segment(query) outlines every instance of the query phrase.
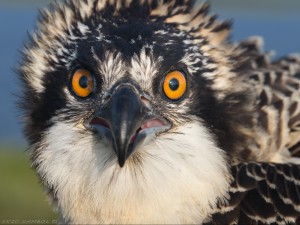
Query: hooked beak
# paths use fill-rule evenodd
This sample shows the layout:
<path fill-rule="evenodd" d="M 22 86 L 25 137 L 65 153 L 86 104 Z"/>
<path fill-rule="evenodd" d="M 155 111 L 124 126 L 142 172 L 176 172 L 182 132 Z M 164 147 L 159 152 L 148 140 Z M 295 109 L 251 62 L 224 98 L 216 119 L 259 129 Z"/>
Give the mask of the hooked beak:
<path fill-rule="evenodd" d="M 120 167 L 123 167 L 129 156 L 141 146 L 146 144 L 155 137 L 157 133 L 167 130 L 171 127 L 169 122 L 165 119 L 153 113 L 153 110 L 149 109 L 149 101 L 142 95 L 137 93 L 138 91 L 131 84 L 121 84 L 113 90 L 113 92 L 105 107 L 100 107 L 88 121 L 87 126 L 90 128 L 106 137 L 117 155 Z"/>

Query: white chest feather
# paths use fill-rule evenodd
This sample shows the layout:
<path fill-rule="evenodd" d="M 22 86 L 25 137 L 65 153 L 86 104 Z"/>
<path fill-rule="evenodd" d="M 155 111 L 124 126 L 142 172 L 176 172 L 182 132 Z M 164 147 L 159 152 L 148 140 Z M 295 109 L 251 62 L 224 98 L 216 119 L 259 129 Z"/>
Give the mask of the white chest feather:
<path fill-rule="evenodd" d="M 187 124 L 154 139 L 150 144 L 139 150 L 129 158 L 124 167 L 120 168 L 112 150 L 92 134 L 67 124 L 54 125 L 45 135 L 45 141 L 40 148 L 40 153 L 37 159 L 39 174 L 45 179 L 45 183 L 54 187 L 57 194 L 59 208 L 64 218 L 73 223 L 81 224 L 118 223 L 138 224 L 167 223 L 171 224 L 186 223 L 201 223 L 207 219 L 218 198 L 225 199 L 230 180 L 227 166 L 223 151 L 219 149 L 203 126 L 198 123 Z"/>

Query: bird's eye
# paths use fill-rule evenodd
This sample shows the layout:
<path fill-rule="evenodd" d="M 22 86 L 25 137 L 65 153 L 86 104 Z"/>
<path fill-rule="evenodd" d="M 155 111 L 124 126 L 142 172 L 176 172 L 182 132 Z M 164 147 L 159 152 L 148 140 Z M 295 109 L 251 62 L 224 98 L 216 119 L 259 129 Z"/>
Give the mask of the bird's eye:
<path fill-rule="evenodd" d="M 187 87 L 187 83 L 185 75 L 182 72 L 178 71 L 173 71 L 169 73 L 168 73 L 163 82 L 162 88 L 165 95 L 168 99 L 176 101 L 183 97 L 184 93 L 185 94 Z"/>
<path fill-rule="evenodd" d="M 72 89 L 75 94 L 79 97 L 84 98 L 89 96 L 93 91 L 95 87 L 95 84 L 93 76 L 92 76 L 91 72 L 85 69 L 77 69 L 74 73 L 72 77 Z"/>

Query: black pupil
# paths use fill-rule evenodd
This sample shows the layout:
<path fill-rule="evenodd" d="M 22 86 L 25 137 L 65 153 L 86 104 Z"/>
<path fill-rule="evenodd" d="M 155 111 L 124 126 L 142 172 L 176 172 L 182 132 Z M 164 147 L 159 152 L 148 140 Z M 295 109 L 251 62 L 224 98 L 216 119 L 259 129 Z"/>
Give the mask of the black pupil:
<path fill-rule="evenodd" d="M 84 75 L 80 78 L 79 83 L 80 87 L 85 88 L 89 87 L 88 86 L 88 79 L 86 75 Z"/>
<path fill-rule="evenodd" d="M 177 90 L 179 87 L 179 81 L 175 78 L 174 78 L 170 80 L 169 85 L 170 89 L 173 91 Z"/>

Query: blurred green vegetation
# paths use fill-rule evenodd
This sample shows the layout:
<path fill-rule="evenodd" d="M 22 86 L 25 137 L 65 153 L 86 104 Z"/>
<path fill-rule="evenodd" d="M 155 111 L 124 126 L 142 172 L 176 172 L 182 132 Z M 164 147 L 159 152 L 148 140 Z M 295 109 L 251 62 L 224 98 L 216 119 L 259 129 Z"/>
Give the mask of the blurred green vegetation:
<path fill-rule="evenodd" d="M 42 187 L 34 171 L 30 167 L 29 158 L 25 152 L 14 150 L 16 149 L 1 148 L 0 151 L 0 224 L 7 223 L 30 223 L 27 221 L 32 221 L 32 223 L 43 223 L 46 219 L 50 223 L 56 222 L 57 216 L 52 211 Z"/>

